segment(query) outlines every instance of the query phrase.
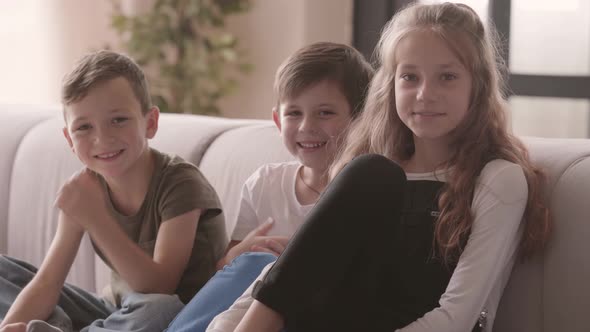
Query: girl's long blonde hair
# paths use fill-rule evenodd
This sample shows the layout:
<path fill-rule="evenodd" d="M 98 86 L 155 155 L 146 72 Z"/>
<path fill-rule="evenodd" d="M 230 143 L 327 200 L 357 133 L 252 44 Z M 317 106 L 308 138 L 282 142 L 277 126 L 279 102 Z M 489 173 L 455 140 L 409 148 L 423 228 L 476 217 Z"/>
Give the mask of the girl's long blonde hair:
<path fill-rule="evenodd" d="M 531 161 L 527 150 L 519 139 L 508 132 L 505 114 L 507 107 L 504 96 L 504 80 L 500 68 L 505 68 L 498 51 L 498 39 L 493 27 L 486 29 L 475 12 L 468 5 L 445 3 L 432 5 L 412 5 L 397 13 L 385 27 L 376 49 L 376 56 L 380 66 L 370 85 L 364 112 L 349 131 L 341 150 L 331 168 L 331 177 L 335 176 L 346 164 L 356 156 L 367 153 L 381 154 L 395 161 L 400 162 L 410 159 L 414 152 L 413 133 L 401 121 L 396 111 L 394 81 L 396 66 L 395 50 L 398 42 L 416 30 L 429 30 L 444 40 L 472 75 L 473 83 L 470 106 L 466 116 L 452 134 L 451 148 L 453 152 L 449 159 L 440 167 L 449 170 L 446 183 L 439 197 L 440 216 L 436 223 L 434 240 L 437 248 L 446 262 L 457 260 L 462 251 L 464 241 L 468 238 L 473 222 L 471 205 L 477 179 L 484 166 L 493 159 L 502 159 L 521 165 L 528 184 L 528 200 L 524 215 L 524 230 L 520 244 L 520 251 L 523 256 L 527 256 L 542 248 L 548 237 L 550 226 L 549 213 L 542 200 L 541 188 L 544 181 L 544 175 Z"/>

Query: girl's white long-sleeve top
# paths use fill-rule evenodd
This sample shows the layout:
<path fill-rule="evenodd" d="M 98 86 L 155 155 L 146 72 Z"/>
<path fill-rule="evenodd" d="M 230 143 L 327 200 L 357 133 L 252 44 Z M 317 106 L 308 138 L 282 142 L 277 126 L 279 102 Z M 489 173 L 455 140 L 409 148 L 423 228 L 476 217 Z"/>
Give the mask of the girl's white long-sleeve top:
<path fill-rule="evenodd" d="M 503 160 L 493 160 L 484 167 L 478 179 L 471 208 L 474 219 L 471 234 L 447 287 L 439 302 L 439 306 L 407 326 L 395 332 L 444 332 L 471 331 L 478 320 L 482 311 L 486 311 L 486 321 L 483 331 L 492 331 L 497 307 L 517 256 L 522 230 L 522 218 L 528 198 L 528 186 L 522 169 L 519 165 Z M 216 317 L 208 327 L 207 332 L 232 332 L 243 317 L 253 301 L 252 294 L 253 284 L 244 293 L 229 309 Z M 436 173 L 407 173 L 408 180 L 428 180 L 445 181 L 445 172 Z M 271 264 L 262 271 L 257 280 L 261 280 L 270 268 Z"/>

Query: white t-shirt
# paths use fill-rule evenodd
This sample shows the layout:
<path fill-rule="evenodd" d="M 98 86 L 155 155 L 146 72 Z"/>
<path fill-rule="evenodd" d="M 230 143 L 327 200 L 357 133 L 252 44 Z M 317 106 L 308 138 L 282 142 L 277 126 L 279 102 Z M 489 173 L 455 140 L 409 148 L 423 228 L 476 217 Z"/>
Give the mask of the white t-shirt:
<path fill-rule="evenodd" d="M 440 306 L 429 312 L 414 322 L 395 332 L 427 332 L 431 331 L 442 332 L 471 331 L 477 318 L 484 309 L 487 313 L 487 323 L 483 331 L 491 332 L 499 302 L 515 261 L 523 227 L 522 219 L 528 196 L 528 186 L 522 169 L 519 165 L 503 160 L 493 160 L 484 167 L 476 185 L 472 208 L 474 219 L 471 234 L 447 287 L 439 302 Z M 262 280 L 272 265 L 272 263 L 265 267 L 258 278 L 228 310 L 216 316 L 207 329 L 208 332 L 232 332 L 244 316 L 254 299 L 252 297 L 253 286 L 258 280 Z M 437 172 L 436 176 L 432 173 L 406 173 L 408 180 L 426 180 L 445 181 L 444 173 Z"/>
<path fill-rule="evenodd" d="M 243 240 L 247 234 L 271 217 L 276 222 L 266 235 L 273 236 L 292 236 L 304 221 L 306 215 L 314 205 L 301 205 L 296 198 L 295 187 L 298 172 L 302 165 L 298 162 L 286 162 L 284 163 L 274 163 L 263 165 L 248 178 L 243 186 L 240 206 L 235 227 L 232 233 L 231 239 L 239 241 Z"/>

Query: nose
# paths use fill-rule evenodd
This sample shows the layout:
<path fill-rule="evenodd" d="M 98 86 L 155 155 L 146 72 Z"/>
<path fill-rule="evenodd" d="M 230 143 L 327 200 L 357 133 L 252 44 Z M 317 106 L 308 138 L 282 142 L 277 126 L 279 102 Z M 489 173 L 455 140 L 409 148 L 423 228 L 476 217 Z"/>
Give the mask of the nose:
<path fill-rule="evenodd" d="M 112 129 L 107 126 L 98 126 L 95 131 L 94 134 L 94 142 L 97 143 L 109 143 L 114 141 L 114 136 L 112 130 Z"/>
<path fill-rule="evenodd" d="M 299 130 L 302 132 L 313 132 L 317 131 L 316 128 L 315 122 L 312 116 L 304 116 L 300 123 Z"/>
<path fill-rule="evenodd" d="M 424 79 L 421 83 L 418 89 L 418 93 L 417 93 L 416 97 L 418 101 L 428 102 L 435 101 L 438 97 L 438 88 L 436 85 L 436 83 L 430 80 Z"/>

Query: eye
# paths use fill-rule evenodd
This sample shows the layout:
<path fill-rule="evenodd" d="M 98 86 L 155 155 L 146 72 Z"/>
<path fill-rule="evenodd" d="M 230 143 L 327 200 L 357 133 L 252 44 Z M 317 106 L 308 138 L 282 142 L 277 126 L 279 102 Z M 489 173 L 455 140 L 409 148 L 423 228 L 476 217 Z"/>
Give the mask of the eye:
<path fill-rule="evenodd" d="M 441 75 L 441 79 L 445 81 L 448 81 L 455 80 L 457 77 L 458 76 L 452 73 L 444 73 Z"/>
<path fill-rule="evenodd" d="M 319 115 L 323 117 L 327 117 L 335 114 L 337 113 L 332 110 L 327 109 L 325 110 L 321 110 L 319 111 Z"/>
<path fill-rule="evenodd" d="M 85 131 L 91 129 L 91 126 L 88 124 L 83 124 L 78 126 L 77 126 L 74 131 Z"/>
<path fill-rule="evenodd" d="M 114 119 L 113 117 L 112 123 L 117 124 L 121 124 L 127 121 L 129 119 L 126 117 L 115 117 Z"/>
<path fill-rule="evenodd" d="M 403 80 L 406 81 L 417 81 L 418 79 L 417 75 L 409 73 L 405 74 L 403 74 L 399 77 Z"/>
<path fill-rule="evenodd" d="M 299 116 L 303 113 L 299 110 L 287 110 L 286 112 L 285 110 L 284 116 L 290 117 L 294 117 Z"/>

